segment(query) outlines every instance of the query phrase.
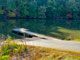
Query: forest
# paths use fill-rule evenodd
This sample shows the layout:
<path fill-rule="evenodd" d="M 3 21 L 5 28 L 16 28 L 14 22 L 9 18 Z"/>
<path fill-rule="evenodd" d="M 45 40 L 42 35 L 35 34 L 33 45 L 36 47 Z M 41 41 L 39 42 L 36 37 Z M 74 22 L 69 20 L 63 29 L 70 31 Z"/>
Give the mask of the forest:
<path fill-rule="evenodd" d="M 79 19 L 80 15 L 80 0 L 0 0 L 0 16 L 9 17 L 14 17 L 19 18 L 17 17 L 22 18 L 52 18 L 50 19 L 54 18 L 59 19 L 65 18 L 74 19 Z"/>

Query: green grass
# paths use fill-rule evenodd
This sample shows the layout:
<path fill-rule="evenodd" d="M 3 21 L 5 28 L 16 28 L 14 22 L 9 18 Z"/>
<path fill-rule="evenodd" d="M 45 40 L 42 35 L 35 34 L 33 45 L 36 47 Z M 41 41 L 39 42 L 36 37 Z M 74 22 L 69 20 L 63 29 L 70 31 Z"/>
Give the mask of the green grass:
<path fill-rule="evenodd" d="M 23 45 L 19 45 L 15 43 L 10 43 L 10 42 L 3 44 L 0 48 L 0 60 L 7 60 L 10 59 L 11 60 L 15 57 L 19 57 L 18 58 L 14 60 L 18 60 L 22 59 L 22 58 L 26 60 L 26 59 L 29 60 L 54 60 L 52 59 L 57 60 L 80 60 L 80 52 L 78 52 L 66 51 L 54 49 L 41 47 L 31 46 Z"/>
<path fill-rule="evenodd" d="M 75 41 L 80 42 L 80 39 L 75 39 L 73 40 L 71 41 Z"/>
<path fill-rule="evenodd" d="M 63 35 L 62 33 L 62 35 L 57 32 L 50 32 L 50 33 L 59 37 L 63 37 L 63 39 L 68 40 L 68 39 L 78 41 L 80 41 L 80 36 L 79 38 L 80 34 L 80 30 L 73 30 L 75 29 L 71 30 L 73 29 L 68 29 L 60 27 L 57 27 L 59 32 L 64 33 Z"/>

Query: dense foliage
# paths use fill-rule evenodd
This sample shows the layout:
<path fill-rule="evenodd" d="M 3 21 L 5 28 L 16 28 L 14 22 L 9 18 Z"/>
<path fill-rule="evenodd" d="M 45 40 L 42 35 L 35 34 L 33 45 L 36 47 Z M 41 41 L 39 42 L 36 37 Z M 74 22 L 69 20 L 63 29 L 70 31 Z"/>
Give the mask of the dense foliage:
<path fill-rule="evenodd" d="M 62 17 L 69 18 L 79 18 L 80 14 L 80 1 L 78 0 L 0 0 L 0 14 L 4 14 L 5 16 L 14 17 L 18 17 L 33 18 L 56 18 L 61 19 Z"/>

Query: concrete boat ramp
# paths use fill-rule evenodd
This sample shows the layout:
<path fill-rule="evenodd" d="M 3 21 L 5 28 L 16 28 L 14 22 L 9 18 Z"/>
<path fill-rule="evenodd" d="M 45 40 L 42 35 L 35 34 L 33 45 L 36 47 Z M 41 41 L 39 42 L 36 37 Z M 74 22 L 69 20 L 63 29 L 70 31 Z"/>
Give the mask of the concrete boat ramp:
<path fill-rule="evenodd" d="M 63 50 L 70 51 L 80 52 L 80 42 L 66 41 L 60 40 L 56 40 L 42 39 L 38 38 L 34 37 L 35 38 L 28 38 L 15 40 L 15 42 L 17 42 L 19 44 L 29 45 L 38 46 L 50 48 Z"/>

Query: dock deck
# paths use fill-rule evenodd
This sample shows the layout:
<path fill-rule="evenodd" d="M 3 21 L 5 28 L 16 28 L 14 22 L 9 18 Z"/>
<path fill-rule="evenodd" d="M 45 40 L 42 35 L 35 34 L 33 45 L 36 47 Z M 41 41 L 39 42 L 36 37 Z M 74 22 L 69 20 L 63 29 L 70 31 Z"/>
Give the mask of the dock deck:
<path fill-rule="evenodd" d="M 38 37 L 42 39 L 46 39 L 55 40 L 62 40 L 60 39 L 48 36 L 45 36 L 45 35 L 32 32 L 27 29 L 14 29 L 11 31 L 15 32 L 19 32 L 15 34 L 19 34 L 17 35 L 21 34 L 27 36 Z"/>

